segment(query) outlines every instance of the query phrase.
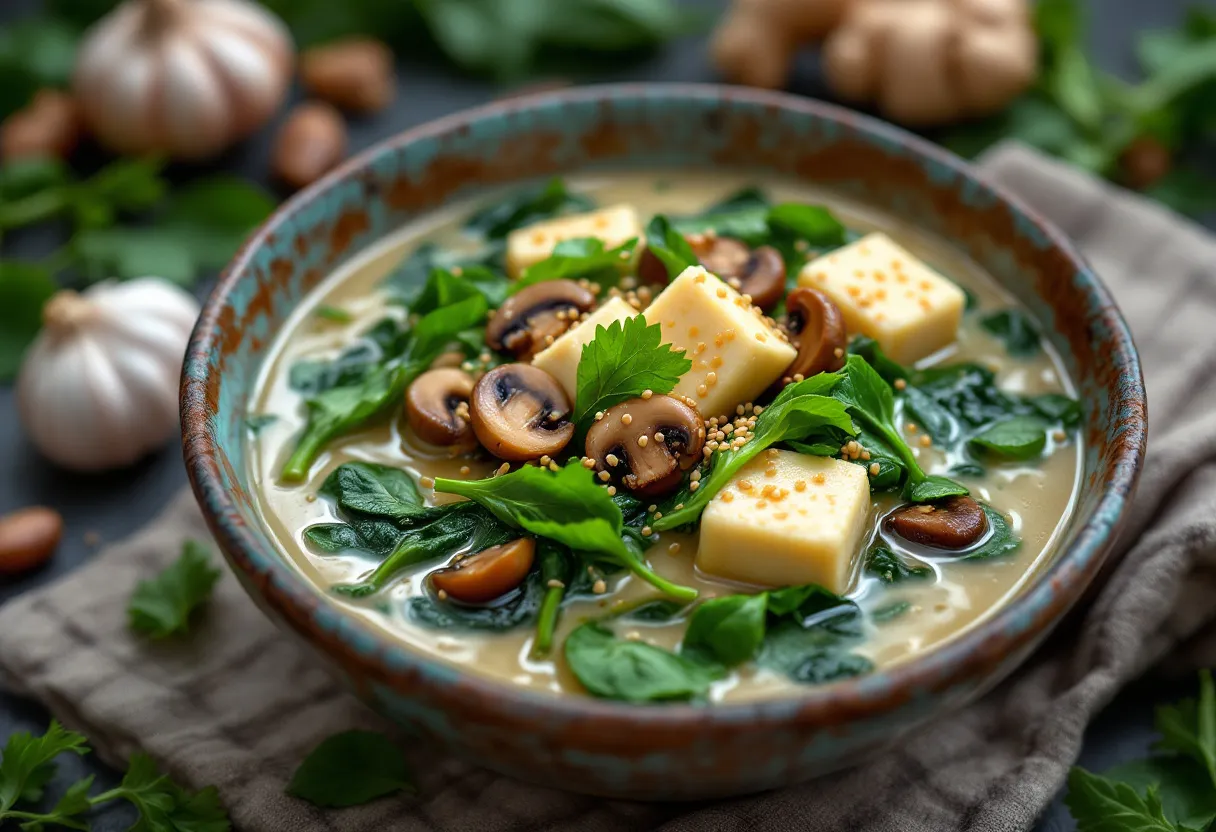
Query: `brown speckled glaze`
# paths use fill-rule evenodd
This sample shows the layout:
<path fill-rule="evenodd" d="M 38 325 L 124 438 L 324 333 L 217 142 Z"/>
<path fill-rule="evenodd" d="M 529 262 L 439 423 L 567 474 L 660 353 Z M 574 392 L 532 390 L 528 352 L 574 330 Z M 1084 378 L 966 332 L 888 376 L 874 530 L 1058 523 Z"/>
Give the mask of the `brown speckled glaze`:
<path fill-rule="evenodd" d="M 607 795 L 655 799 L 718 797 L 790 784 L 865 759 L 929 718 L 964 704 L 1013 670 L 1085 591 L 1114 540 L 1141 465 L 1146 435 L 1144 388 L 1131 336 L 1106 290 L 1060 233 L 946 152 L 889 126 L 832 106 L 781 94 L 712 86 L 648 85 L 584 88 L 519 98 L 438 120 L 375 146 L 285 204 L 244 246 L 209 299 L 190 343 L 182 386 L 184 453 L 192 484 L 218 542 L 251 595 L 268 613 L 316 647 L 372 706 L 478 762 L 524 779 Z M 926 656 L 849 681 L 808 689 L 799 697 L 741 704 L 640 706 L 575 697 L 556 698 L 458 672 L 371 630 L 333 605 L 280 555 L 254 511 L 242 440 L 245 413 L 264 351 L 294 306 L 335 266 L 417 215 L 486 188 L 574 170 L 728 167 L 778 173 L 838 190 L 939 234 L 979 263 L 1033 310 L 1062 354 L 1085 404 L 1084 489 L 1056 561 L 1010 604 L 980 626 Z"/>

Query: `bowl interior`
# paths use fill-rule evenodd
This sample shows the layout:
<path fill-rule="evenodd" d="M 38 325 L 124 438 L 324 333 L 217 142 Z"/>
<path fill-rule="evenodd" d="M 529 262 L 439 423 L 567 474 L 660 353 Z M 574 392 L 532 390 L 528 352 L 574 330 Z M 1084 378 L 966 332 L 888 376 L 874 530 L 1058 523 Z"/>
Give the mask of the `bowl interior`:
<path fill-rule="evenodd" d="M 421 666 L 435 675 L 455 674 L 375 635 L 328 604 L 282 556 L 257 515 L 245 459 L 246 413 L 263 356 L 295 305 L 334 269 L 360 251 L 425 212 L 491 188 L 572 170 L 741 168 L 773 173 L 829 188 L 934 234 L 976 261 L 1035 314 L 1062 357 L 1084 401 L 1086 450 L 1080 499 L 1054 562 L 1012 605 L 978 630 L 912 663 L 914 670 L 891 669 L 845 684 L 862 696 L 888 688 L 907 672 L 923 684 L 943 684 L 962 657 L 1000 649 L 984 632 L 1015 642 L 1058 618 L 1097 570 L 1138 470 L 1144 439 L 1143 387 L 1130 337 L 1110 298 L 1062 236 L 976 177 L 957 159 L 898 130 L 840 109 L 788 96 L 716 87 L 655 85 L 590 88 L 511 101 L 431 123 L 371 149 L 283 206 L 251 239 L 221 280 L 190 343 L 183 384 L 183 422 L 188 469 L 208 519 L 238 572 L 299 629 L 327 635 L 340 652 L 394 666 Z"/>

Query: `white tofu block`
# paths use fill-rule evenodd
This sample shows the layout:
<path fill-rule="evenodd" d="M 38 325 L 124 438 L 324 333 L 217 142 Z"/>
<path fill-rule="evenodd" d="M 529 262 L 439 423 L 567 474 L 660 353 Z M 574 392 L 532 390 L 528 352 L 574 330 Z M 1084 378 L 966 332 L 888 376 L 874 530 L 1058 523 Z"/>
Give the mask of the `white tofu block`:
<path fill-rule="evenodd" d="M 916 258 L 882 233 L 872 233 L 850 245 L 822 256 L 805 265 L 799 275 L 799 285 L 820 290 L 831 298 L 841 310 L 850 335 L 863 334 L 876 340 L 885 352 L 898 363 L 910 364 L 939 350 L 955 340 L 965 306 L 965 296 L 961 289 Z"/>
<path fill-rule="evenodd" d="M 840 595 L 848 590 L 868 519 L 871 502 L 866 470 L 862 466 L 834 458 L 817 457 L 786 451 L 767 450 L 746 466 L 713 499 L 702 515 L 696 564 L 703 572 L 736 581 L 773 587 L 816 583 Z"/>
<path fill-rule="evenodd" d="M 591 212 L 564 216 L 530 225 L 510 232 L 507 238 L 506 265 L 510 277 L 519 277 L 526 268 L 550 256 L 558 243 L 564 240 L 589 237 L 601 239 L 605 248 L 614 248 L 634 238 L 642 239 L 643 233 L 634 207 L 627 205 L 616 205 Z"/>
<path fill-rule="evenodd" d="M 623 321 L 639 313 L 631 305 L 620 297 L 610 299 L 591 313 L 583 320 L 558 338 L 551 345 L 534 356 L 532 364 L 554 376 L 566 391 L 572 403 L 576 400 L 577 386 L 577 369 L 583 347 L 593 340 L 598 326 L 608 327 L 613 321 Z"/>
<path fill-rule="evenodd" d="M 782 375 L 798 354 L 782 334 L 769 325 L 759 311 L 726 283 L 698 265 L 686 269 L 666 287 L 643 313 L 648 323 L 661 325 L 662 341 L 684 351 L 694 367 L 680 379 L 672 394 L 692 399 L 703 417 L 734 415 L 736 406 L 754 400 Z"/>

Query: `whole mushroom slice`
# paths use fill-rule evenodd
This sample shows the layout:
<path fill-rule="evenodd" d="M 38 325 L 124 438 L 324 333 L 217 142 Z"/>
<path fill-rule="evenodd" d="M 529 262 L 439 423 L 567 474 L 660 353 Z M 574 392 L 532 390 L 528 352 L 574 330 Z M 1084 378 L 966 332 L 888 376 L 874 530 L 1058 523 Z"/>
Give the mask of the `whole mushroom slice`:
<path fill-rule="evenodd" d="M 955 496 L 933 504 L 922 504 L 905 506 L 892 513 L 886 520 L 887 527 L 906 540 L 936 548 L 955 550 L 966 548 L 978 541 L 988 530 L 988 521 L 981 505 L 971 497 Z"/>
<path fill-rule="evenodd" d="M 786 270 L 784 260 L 779 251 L 771 246 L 761 246 L 751 250 L 743 243 L 735 239 L 706 235 L 689 235 L 688 240 L 693 250 L 707 270 L 736 286 L 737 290 L 751 297 L 753 303 L 766 311 L 776 306 L 785 294 Z"/>
<path fill-rule="evenodd" d="M 485 604 L 510 592 L 522 584 L 533 564 L 535 548 L 534 540 L 530 538 L 521 538 L 506 544 L 491 547 L 469 556 L 458 559 L 451 565 L 435 571 L 429 577 L 433 588 L 454 600 L 468 604 Z"/>
<path fill-rule="evenodd" d="M 422 373 L 408 388 L 405 399 L 407 421 L 412 430 L 424 441 L 432 444 L 467 450 L 477 446 L 477 440 L 470 423 L 469 401 L 474 387 L 474 380 L 468 373 L 456 368 L 439 368 Z"/>
<path fill-rule="evenodd" d="M 486 374 L 475 384 L 470 401 L 470 419 L 475 436 L 494 456 L 511 461 L 525 461 L 556 454 L 569 443 L 574 433 L 574 425 L 569 421 L 570 403 L 560 383 L 548 373 L 529 364 L 515 363 L 499 366 Z"/>
<path fill-rule="evenodd" d="M 508 298 L 495 312 L 486 328 L 486 343 L 495 350 L 507 352 L 525 362 L 550 344 L 576 322 L 581 314 L 594 308 L 596 301 L 594 293 L 573 281 L 563 279 L 540 282 L 527 287 Z"/>
<path fill-rule="evenodd" d="M 683 472 L 701 460 L 706 433 L 703 421 L 696 409 L 671 396 L 655 395 L 648 399 L 635 398 L 612 407 L 588 430 L 585 447 L 586 456 L 595 461 L 596 472 L 607 472 L 611 478 L 639 496 L 656 497 L 670 492 L 679 486 Z"/>
<path fill-rule="evenodd" d="M 834 372 L 844 366 L 846 358 L 847 334 L 843 315 L 838 306 L 822 292 L 808 288 L 798 288 L 791 292 L 786 299 L 788 314 L 787 330 L 792 344 L 798 348 L 798 355 L 784 374 L 784 378 L 792 378 L 797 375 L 808 377 L 824 372 Z"/>

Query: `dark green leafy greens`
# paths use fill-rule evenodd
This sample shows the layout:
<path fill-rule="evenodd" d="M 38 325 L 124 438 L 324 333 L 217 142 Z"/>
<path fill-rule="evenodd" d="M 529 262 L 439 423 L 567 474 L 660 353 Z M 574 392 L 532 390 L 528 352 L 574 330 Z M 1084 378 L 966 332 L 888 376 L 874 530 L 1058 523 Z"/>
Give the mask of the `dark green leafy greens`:
<path fill-rule="evenodd" d="M 912 565 L 903 557 L 884 544 L 876 544 L 870 548 L 865 557 L 865 572 L 877 577 L 885 583 L 894 583 L 908 579 L 922 579 L 931 578 L 934 574 L 932 568 L 924 565 Z"/>
<path fill-rule="evenodd" d="M 621 275 L 622 268 L 630 263 L 637 240 L 632 239 L 612 249 L 605 249 L 602 241 L 595 238 L 574 238 L 558 242 L 550 256 L 526 268 L 518 280 L 511 284 L 508 294 L 512 294 L 537 283 L 560 279 L 587 279 L 606 287 L 615 286 Z"/>
<path fill-rule="evenodd" d="M 652 524 L 655 529 L 664 530 L 695 522 L 709 502 L 741 468 L 765 449 L 780 442 L 808 437 L 829 428 L 851 436 L 854 432 L 853 423 L 841 402 L 832 396 L 833 389 L 840 381 L 840 376 L 825 373 L 785 387 L 772 403 L 757 417 L 753 438 L 741 447 L 715 451 L 708 473 L 703 474 L 696 492 L 683 489 L 667 501 L 671 509 L 664 508 L 662 517 Z"/>
<path fill-rule="evenodd" d="M 969 441 L 972 447 L 978 448 L 985 452 L 1010 459 L 1023 460 L 1035 458 L 1040 455 L 1046 445 L 1046 431 L 1042 421 L 1032 417 L 1015 417 L 997 422 L 973 435 Z"/>
<path fill-rule="evenodd" d="M 141 832 L 228 832 L 230 824 L 213 786 L 197 792 L 190 792 L 159 772 L 154 761 L 143 753 L 132 754 L 125 777 L 116 788 L 91 796 L 92 776 L 73 783 L 48 811 L 43 812 L 19 806 L 38 802 L 56 772 L 55 758 L 66 752 L 83 756 L 89 752 L 85 737 L 52 721 L 45 734 L 36 737 L 24 731 L 11 735 L 0 755 L 0 824 L 9 821 L 20 823 L 22 831 L 35 832 L 50 827 L 88 829 L 89 814 L 96 808 L 120 800 L 130 803 L 138 812 L 138 819 L 132 829 Z"/>
<path fill-rule="evenodd" d="M 693 363 L 686 358 L 683 350 L 677 351 L 669 344 L 662 344 L 661 326 L 657 323 L 648 326 L 644 315 L 639 314 L 622 322 L 614 321 L 607 327 L 597 326 L 594 339 L 583 347 L 577 370 L 577 390 L 574 422 L 581 436 L 590 426 L 596 413 L 640 395 L 649 388 L 654 394 L 666 394 L 674 388 L 682 375 L 691 369 Z"/>
<path fill-rule="evenodd" d="M 1083 832 L 1122 832 L 1135 829 L 1150 832 L 1198 832 L 1209 828 L 1216 819 L 1216 699 L 1210 672 L 1205 670 L 1200 673 L 1200 698 L 1158 708 L 1156 726 L 1162 737 L 1150 757 L 1120 765 L 1100 775 L 1075 766 L 1070 772 L 1065 802 Z"/>
<path fill-rule="evenodd" d="M 1016 309 L 1008 309 L 992 313 L 981 318 L 980 322 L 984 329 L 998 338 L 1003 342 L 1009 354 L 1016 357 L 1029 357 L 1035 355 L 1041 351 L 1040 336 L 1037 329 L 1026 314 Z"/>
<path fill-rule="evenodd" d="M 683 234 L 673 227 L 666 216 L 659 214 L 652 218 L 646 229 L 646 249 L 663 263 L 669 280 L 674 279 L 688 267 L 697 265 L 701 262 Z"/>
<path fill-rule="evenodd" d="M 600 559 L 623 566 L 671 597 L 688 600 L 696 597 L 696 591 L 670 582 L 653 572 L 645 562 L 641 540 L 631 535 L 625 526 L 622 511 L 605 489 L 596 484 L 592 473 L 580 466 L 568 465 L 556 471 L 526 466 L 508 474 L 478 481 L 436 479 L 435 491 L 464 496 L 487 509 L 504 524 L 556 541 L 577 552 L 589 553 Z"/>
<path fill-rule="evenodd" d="M 412 781 L 404 755 L 398 745 L 382 733 L 368 731 L 352 730 L 333 735 L 321 742 L 297 768 L 287 788 L 288 794 L 320 807 L 337 808 L 361 805 L 398 792 L 413 790 Z"/>
<path fill-rule="evenodd" d="M 590 622 L 577 627 L 567 638 L 563 647 L 563 653 L 572 672 L 592 695 L 603 698 L 640 702 L 703 699 L 712 683 L 726 674 L 721 666 L 681 656 L 644 642 L 617 638 L 611 630 L 596 622 Z"/>
<path fill-rule="evenodd" d="M 213 566 L 211 556 L 205 547 L 196 541 L 186 540 L 179 558 L 154 578 L 140 581 L 131 597 L 128 609 L 129 626 L 135 632 L 157 639 L 187 632 L 192 614 L 208 600 L 221 575 L 221 571 Z"/>
<path fill-rule="evenodd" d="M 465 223 L 465 230 L 492 240 L 504 239 L 510 232 L 522 227 L 563 214 L 583 212 L 593 209 L 596 205 L 589 198 L 569 191 L 561 178 L 553 178 L 543 185 L 535 188 L 521 190 L 472 214 Z"/>

